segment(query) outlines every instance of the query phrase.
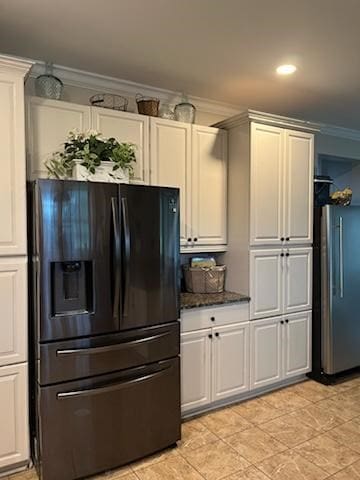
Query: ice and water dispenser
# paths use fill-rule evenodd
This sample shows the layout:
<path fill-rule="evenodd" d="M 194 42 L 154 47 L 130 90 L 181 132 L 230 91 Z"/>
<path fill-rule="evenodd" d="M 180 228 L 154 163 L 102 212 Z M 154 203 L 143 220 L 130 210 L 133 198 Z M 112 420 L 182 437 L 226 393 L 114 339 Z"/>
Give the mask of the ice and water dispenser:
<path fill-rule="evenodd" d="M 62 262 L 51 262 L 51 269 L 52 295 L 52 316 L 75 314 L 88 313 L 93 311 L 93 282 L 92 261 L 64 261 Z"/>

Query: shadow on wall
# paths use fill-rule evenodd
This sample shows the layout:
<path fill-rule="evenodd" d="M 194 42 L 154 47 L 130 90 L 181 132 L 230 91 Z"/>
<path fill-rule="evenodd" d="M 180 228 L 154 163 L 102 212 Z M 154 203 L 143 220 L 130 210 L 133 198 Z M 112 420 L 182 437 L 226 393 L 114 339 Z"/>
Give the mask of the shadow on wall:
<path fill-rule="evenodd" d="M 356 205 L 360 205 L 360 160 L 346 158 L 321 154 L 318 157 L 318 174 L 330 176 L 334 181 L 334 185 L 331 190 L 331 193 L 338 189 L 343 189 L 349 186 L 353 191 L 353 197 L 352 204 Z"/>

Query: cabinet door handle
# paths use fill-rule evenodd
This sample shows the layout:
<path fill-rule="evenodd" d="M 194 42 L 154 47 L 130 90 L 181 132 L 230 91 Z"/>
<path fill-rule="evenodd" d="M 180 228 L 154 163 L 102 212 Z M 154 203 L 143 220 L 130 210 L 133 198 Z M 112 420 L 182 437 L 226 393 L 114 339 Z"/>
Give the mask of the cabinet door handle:
<path fill-rule="evenodd" d="M 189 238 L 187 240 L 188 242 L 192 242 L 190 241 L 193 239 Z"/>
<path fill-rule="evenodd" d="M 288 251 L 286 254 L 286 257 L 289 257 L 290 255 L 290 253 Z"/>
<path fill-rule="evenodd" d="M 289 320 L 287 319 L 284 321 L 287 323 L 289 323 Z"/>
<path fill-rule="evenodd" d="M 280 240 L 283 242 L 285 241 L 285 238 L 283 237 L 282 236 Z"/>
<path fill-rule="evenodd" d="M 213 316 L 210 318 L 213 323 L 215 321 L 215 317 Z"/>
<path fill-rule="evenodd" d="M 219 337 L 219 332 L 216 332 L 215 335 L 217 337 Z"/>
<path fill-rule="evenodd" d="M 284 324 L 284 320 L 281 320 L 280 323 L 283 324 Z"/>
<path fill-rule="evenodd" d="M 210 333 L 208 336 L 209 339 L 212 339 L 213 337 L 212 333 L 211 335 Z"/>
<path fill-rule="evenodd" d="M 194 240 L 194 242 L 197 242 L 198 240 L 199 239 L 195 237 Z"/>
<path fill-rule="evenodd" d="M 284 253 L 283 252 L 279 255 L 282 257 L 284 257 Z"/>
<path fill-rule="evenodd" d="M 290 237 L 286 237 L 286 241 L 290 241 Z"/>

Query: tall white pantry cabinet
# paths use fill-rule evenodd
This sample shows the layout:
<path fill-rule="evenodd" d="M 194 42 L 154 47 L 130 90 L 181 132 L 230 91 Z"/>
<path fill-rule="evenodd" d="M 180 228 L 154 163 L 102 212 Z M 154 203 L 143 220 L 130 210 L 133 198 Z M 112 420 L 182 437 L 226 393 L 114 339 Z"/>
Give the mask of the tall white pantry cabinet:
<path fill-rule="evenodd" d="M 259 388 L 311 371 L 312 254 L 313 171 L 314 167 L 314 134 L 317 127 L 307 122 L 252 111 L 248 111 L 216 125 L 228 130 L 228 251 L 223 258 L 228 267 L 227 289 L 250 294 L 250 389 Z"/>
<path fill-rule="evenodd" d="M 1 311 L 0 332 L 0 472 L 20 467 L 26 464 L 29 458 L 28 403 L 27 305 L 27 244 L 26 221 L 26 178 L 24 100 L 24 79 L 33 63 L 6 56 L 0 56 L 0 142 L 1 146 L 0 207 L 0 300 Z"/>

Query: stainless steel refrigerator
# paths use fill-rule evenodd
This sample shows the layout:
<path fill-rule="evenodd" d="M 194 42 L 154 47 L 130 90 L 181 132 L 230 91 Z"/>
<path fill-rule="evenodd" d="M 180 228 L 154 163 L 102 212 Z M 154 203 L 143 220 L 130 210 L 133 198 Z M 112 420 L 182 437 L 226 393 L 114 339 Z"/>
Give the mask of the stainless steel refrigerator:
<path fill-rule="evenodd" d="M 179 304 L 179 194 L 178 189 L 130 185 L 48 180 L 40 180 L 31 185 L 31 225 L 32 239 L 30 247 L 32 268 L 30 299 L 32 306 L 31 324 L 32 380 L 32 419 L 33 457 L 41 478 L 45 480 L 71 480 L 88 476 L 123 465 L 174 444 L 180 437 Z"/>
<path fill-rule="evenodd" d="M 343 206 L 327 205 L 322 208 L 320 253 L 321 257 L 321 355 L 322 369 L 325 375 L 333 375 L 360 366 L 360 206 Z"/>

